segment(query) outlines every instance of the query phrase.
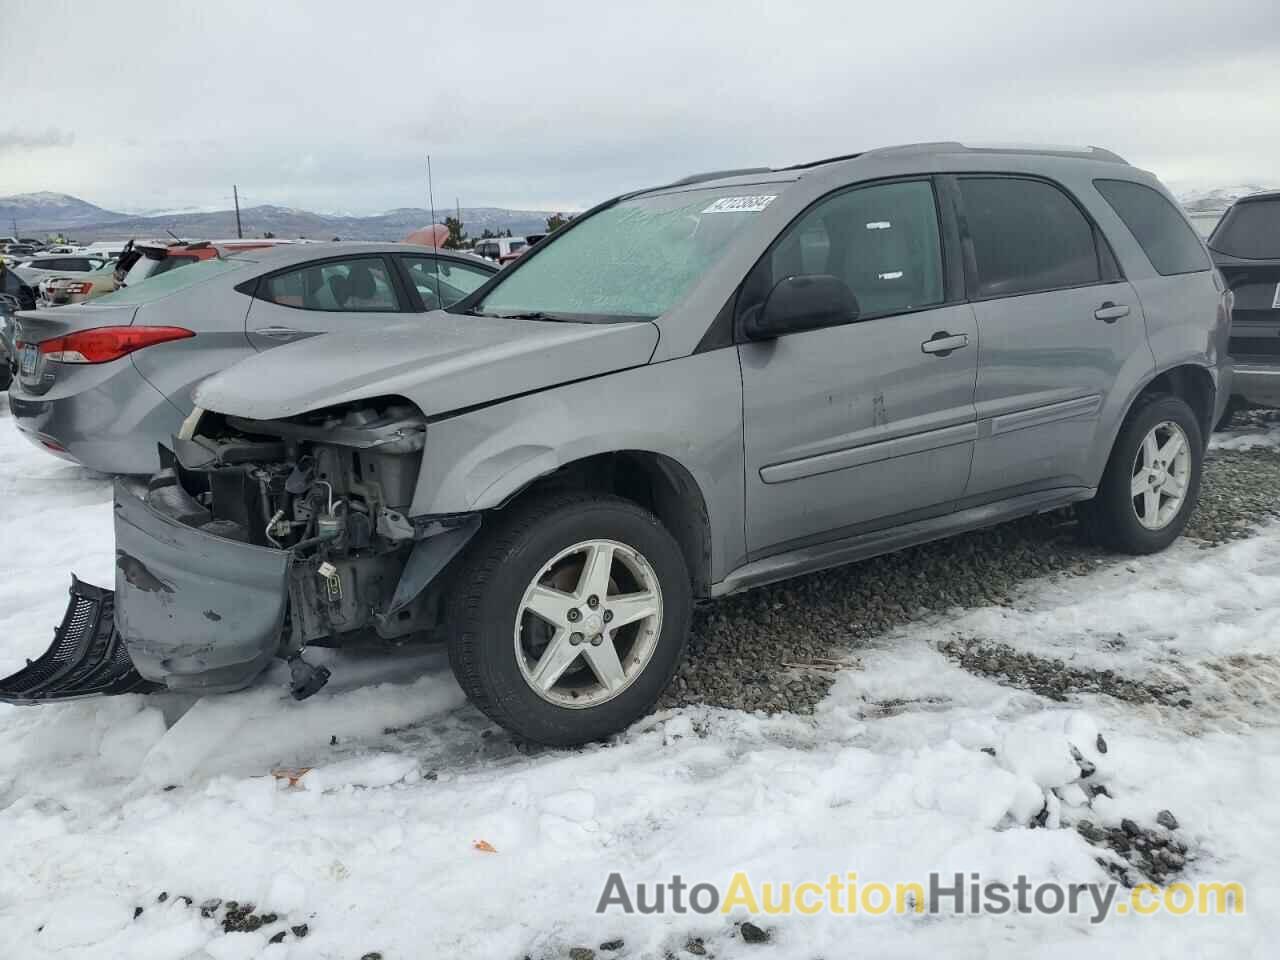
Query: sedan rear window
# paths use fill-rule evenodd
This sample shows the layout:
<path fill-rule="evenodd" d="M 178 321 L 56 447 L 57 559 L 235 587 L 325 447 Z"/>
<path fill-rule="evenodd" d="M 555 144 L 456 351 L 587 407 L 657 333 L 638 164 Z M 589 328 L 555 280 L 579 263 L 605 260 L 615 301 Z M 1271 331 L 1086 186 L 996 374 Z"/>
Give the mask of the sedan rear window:
<path fill-rule="evenodd" d="M 94 304 L 141 304 L 158 300 L 177 292 L 210 280 L 221 275 L 241 270 L 250 264 L 242 261 L 215 259 L 206 260 L 150 279 L 145 282 L 119 289 L 114 292 L 95 299 Z"/>
<path fill-rule="evenodd" d="M 1280 259 L 1280 197 L 1274 199 L 1237 202 L 1226 214 L 1211 236 L 1208 245 L 1214 250 L 1228 255 L 1245 259 Z"/>

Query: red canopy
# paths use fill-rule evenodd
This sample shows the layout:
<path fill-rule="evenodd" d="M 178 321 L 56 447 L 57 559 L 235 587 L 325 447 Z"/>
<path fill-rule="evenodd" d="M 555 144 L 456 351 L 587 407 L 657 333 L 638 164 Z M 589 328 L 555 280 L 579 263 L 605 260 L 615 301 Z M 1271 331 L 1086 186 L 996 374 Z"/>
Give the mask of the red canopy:
<path fill-rule="evenodd" d="M 440 248 L 448 238 L 449 234 L 448 229 L 442 225 L 436 224 L 418 229 L 409 234 L 403 242 L 408 243 Z"/>

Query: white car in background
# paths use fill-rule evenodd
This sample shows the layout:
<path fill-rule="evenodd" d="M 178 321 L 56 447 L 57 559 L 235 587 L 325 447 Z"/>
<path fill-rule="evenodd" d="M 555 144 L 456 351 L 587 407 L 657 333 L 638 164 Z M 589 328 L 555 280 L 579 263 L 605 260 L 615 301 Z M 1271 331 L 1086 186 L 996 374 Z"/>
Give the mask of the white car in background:
<path fill-rule="evenodd" d="M 506 257 L 529 246 L 526 237 L 496 237 L 482 239 L 476 242 L 472 251 L 476 255 L 491 260 L 501 262 Z"/>
<path fill-rule="evenodd" d="M 102 255 L 81 253 L 60 255 L 40 255 L 26 258 L 11 266 L 15 274 L 25 283 L 34 288 L 42 281 L 50 278 L 97 271 L 107 264 L 110 258 Z"/>

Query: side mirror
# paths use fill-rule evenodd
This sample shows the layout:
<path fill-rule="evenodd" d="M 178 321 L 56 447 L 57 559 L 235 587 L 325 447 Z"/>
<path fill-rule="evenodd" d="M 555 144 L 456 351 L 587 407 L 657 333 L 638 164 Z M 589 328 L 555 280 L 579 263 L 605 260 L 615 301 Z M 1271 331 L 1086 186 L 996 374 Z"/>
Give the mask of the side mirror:
<path fill-rule="evenodd" d="M 766 340 L 792 333 L 848 323 L 858 319 L 859 309 L 856 298 L 846 283 L 838 277 L 827 274 L 787 276 L 776 284 L 761 307 L 744 317 L 744 333 L 752 340 Z"/>

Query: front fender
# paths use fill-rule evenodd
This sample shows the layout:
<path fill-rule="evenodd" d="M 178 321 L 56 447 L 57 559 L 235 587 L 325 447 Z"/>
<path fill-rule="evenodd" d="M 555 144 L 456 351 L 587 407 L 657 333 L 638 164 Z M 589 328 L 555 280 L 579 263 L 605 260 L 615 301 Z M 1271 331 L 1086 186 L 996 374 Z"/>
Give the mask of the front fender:
<path fill-rule="evenodd" d="M 743 557 L 743 471 L 741 377 L 735 349 L 728 348 L 573 383 L 488 406 L 430 424 L 412 510 L 414 515 L 469 512 L 499 507 L 534 481 L 568 464 L 603 453 L 642 451 L 666 456 L 684 467 L 700 488 L 708 510 L 713 540 L 713 578 L 723 565 Z"/>

